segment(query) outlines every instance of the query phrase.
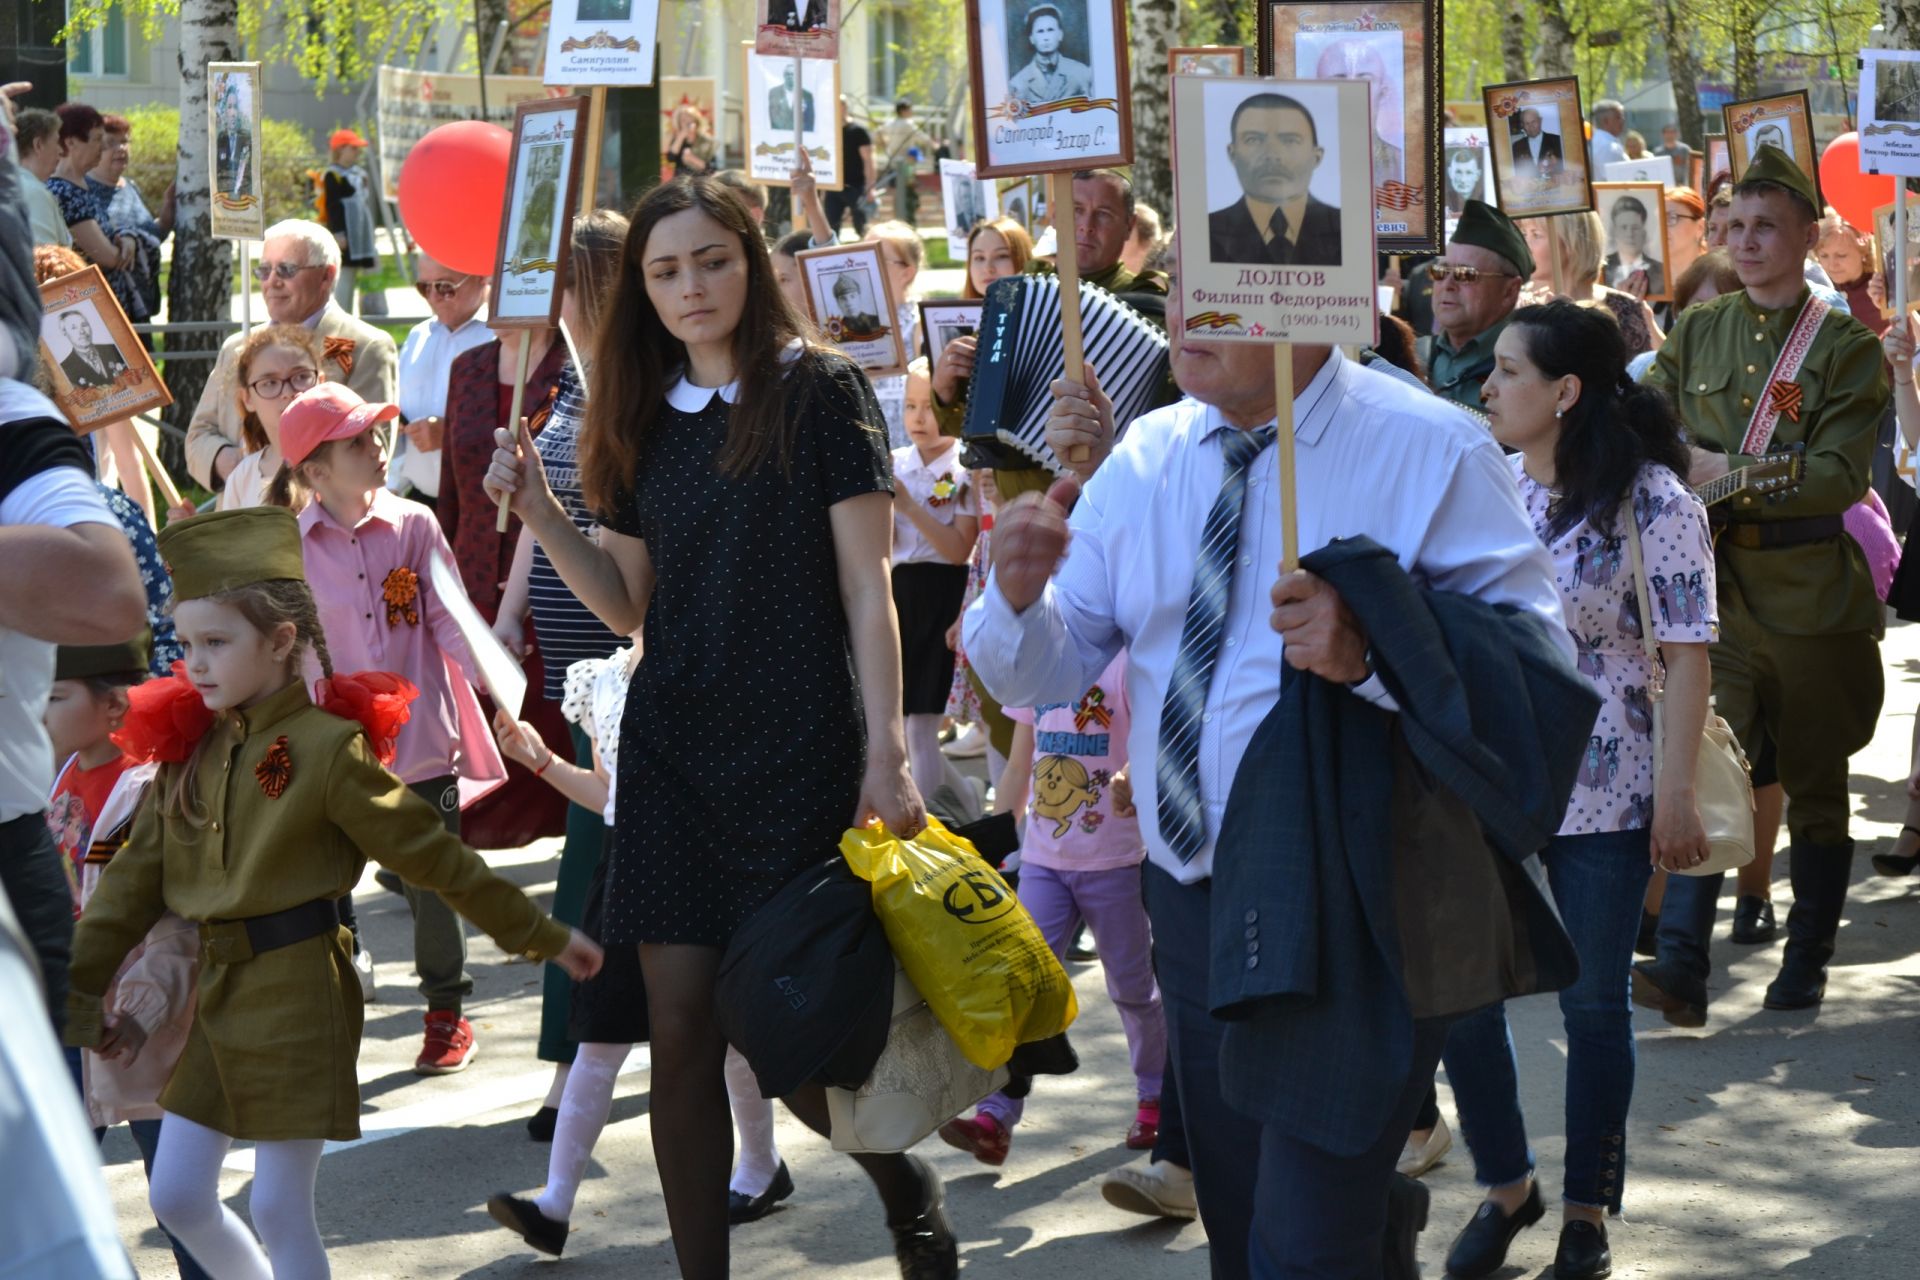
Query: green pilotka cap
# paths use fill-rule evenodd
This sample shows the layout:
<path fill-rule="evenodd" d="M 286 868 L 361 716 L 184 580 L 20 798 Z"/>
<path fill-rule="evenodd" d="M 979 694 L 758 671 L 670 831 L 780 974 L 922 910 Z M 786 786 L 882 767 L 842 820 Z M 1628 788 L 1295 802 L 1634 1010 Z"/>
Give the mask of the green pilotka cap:
<path fill-rule="evenodd" d="M 1779 148 L 1771 144 L 1763 144 L 1751 159 L 1738 180 L 1737 186 L 1758 182 L 1765 182 L 1785 188 L 1805 200 L 1815 216 L 1819 214 L 1821 202 L 1814 179 Z"/>
<path fill-rule="evenodd" d="M 1515 267 L 1523 281 L 1533 276 L 1536 264 L 1523 235 L 1511 218 L 1484 202 L 1469 199 L 1464 204 L 1450 243 L 1484 248 L 1502 257 Z"/>
<path fill-rule="evenodd" d="M 77 680 L 118 676 L 144 676 L 148 670 L 152 634 L 144 626 L 139 634 L 129 640 L 115 644 L 84 646 L 58 646 L 56 653 L 55 681 Z"/>
<path fill-rule="evenodd" d="M 156 540 L 165 567 L 173 580 L 175 602 L 203 598 L 264 581 L 305 581 L 298 520 L 290 510 L 278 507 L 252 507 L 200 515 L 167 524 Z"/>

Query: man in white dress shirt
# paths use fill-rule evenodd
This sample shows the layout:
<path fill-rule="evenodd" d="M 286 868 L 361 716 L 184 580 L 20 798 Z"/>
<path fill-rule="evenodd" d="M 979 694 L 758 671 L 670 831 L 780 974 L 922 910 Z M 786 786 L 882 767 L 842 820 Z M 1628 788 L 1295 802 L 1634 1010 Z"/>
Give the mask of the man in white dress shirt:
<path fill-rule="evenodd" d="M 1590 146 L 1591 174 L 1594 181 L 1603 180 L 1606 175 L 1605 165 L 1629 159 L 1623 141 L 1626 125 L 1624 105 L 1617 100 L 1603 99 L 1595 103 L 1591 117 L 1592 137 Z"/>
<path fill-rule="evenodd" d="M 1171 367 L 1186 399 L 1137 419 L 1116 446 L 1110 405 L 1100 393 L 1060 381 L 1048 438 L 1058 457 L 1088 445 L 1087 481 L 1070 518 L 1052 496 L 1023 495 L 997 521 L 992 579 L 964 619 L 966 653 L 990 690 L 1008 706 L 1076 697 L 1122 646 L 1128 648 L 1134 795 L 1148 852 L 1145 891 L 1200 1208 L 1211 1241 L 1214 1278 L 1343 1275 L 1300 1258 L 1275 1258 L 1249 1234 L 1256 1215 L 1301 1215 L 1284 1197 L 1263 1153 L 1261 1124 L 1228 1106 L 1219 1081 L 1220 1024 L 1208 1012 L 1209 900 L 1213 850 L 1236 771 L 1255 729 L 1276 704 L 1284 660 L 1393 710 L 1352 614 L 1327 584 L 1303 572 L 1275 579 L 1282 552 L 1276 451 L 1239 434 L 1273 430 L 1276 403 L 1271 353 L 1265 346 L 1175 339 Z M 1365 534 L 1395 552 L 1401 564 L 1426 585 L 1536 612 L 1564 639 L 1564 623 L 1550 562 L 1532 532 L 1498 448 L 1480 427 L 1430 395 L 1358 366 L 1328 347 L 1294 347 L 1299 547 L 1313 551 L 1337 537 Z M 1202 539 L 1232 485 L 1231 458 L 1253 448 L 1226 574 L 1224 618 L 1187 720 L 1197 720 L 1198 829 L 1165 830 L 1160 779 L 1172 748 L 1162 726 L 1184 639 L 1207 588 L 1195 591 L 1197 562 L 1220 563 L 1218 542 Z M 1383 1135 L 1385 1166 L 1356 1177 L 1341 1195 L 1361 1198 L 1360 1224 L 1300 1223 L 1300 1229 L 1338 1251 L 1378 1254 L 1387 1225 L 1387 1187 L 1404 1132 Z M 1385 1275 L 1410 1274 L 1415 1227 L 1403 1223 Z M 1423 1093 L 1440 1046 L 1432 1044 L 1412 1062 L 1413 1102 Z M 1169 302 L 1168 332 L 1184 333 L 1177 288 Z"/>
<path fill-rule="evenodd" d="M 457 356 L 492 339 L 483 315 L 489 300 L 490 281 L 486 276 L 463 274 L 421 253 L 416 254 L 416 286 L 434 315 L 411 328 L 398 353 L 397 400 L 403 425 L 396 434 L 387 482 L 392 491 L 432 505 L 439 492 L 444 421 L 451 366 Z"/>

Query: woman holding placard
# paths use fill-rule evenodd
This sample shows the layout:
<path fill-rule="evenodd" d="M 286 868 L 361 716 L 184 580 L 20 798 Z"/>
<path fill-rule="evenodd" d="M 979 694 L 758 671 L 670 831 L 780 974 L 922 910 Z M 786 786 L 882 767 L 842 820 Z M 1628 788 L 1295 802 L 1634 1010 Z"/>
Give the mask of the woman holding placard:
<path fill-rule="evenodd" d="M 841 356 L 805 341 L 803 324 L 776 286 L 767 251 L 746 207 L 727 187 L 696 177 L 658 187 L 638 203 L 602 332 L 580 454 L 586 500 L 603 522 L 596 541 L 577 530 L 551 493 L 526 441 L 501 432 L 487 488 L 510 498 L 568 586 L 616 632 L 643 630 L 645 654 L 632 679 L 622 737 L 603 929 L 609 945 L 637 945 L 651 1013 L 654 1149 L 682 1276 L 710 1280 L 728 1274 L 729 1116 L 714 991 L 721 956 L 734 931 L 792 877 L 832 855 L 845 828 L 877 818 L 903 837 L 924 827 L 923 806 L 906 768 L 899 651 L 887 571 L 893 511 L 884 422 L 864 376 Z M 933 1169 L 911 1156 L 857 1156 L 884 1200 L 904 1276 L 919 1280 L 957 1275 L 957 1250 Z M 812 1085 L 786 1101 L 814 1129 L 826 1131 L 825 1096 Z M 777 719 L 780 735 L 753 730 Z"/>

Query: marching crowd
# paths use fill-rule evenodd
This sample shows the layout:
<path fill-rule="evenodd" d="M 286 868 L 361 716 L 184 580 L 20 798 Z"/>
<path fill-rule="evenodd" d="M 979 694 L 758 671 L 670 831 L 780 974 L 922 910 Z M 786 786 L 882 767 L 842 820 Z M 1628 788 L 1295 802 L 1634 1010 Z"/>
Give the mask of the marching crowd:
<path fill-rule="evenodd" d="M 1081 272 L 1171 334 L 1169 384 L 1150 413 L 1117 423 L 1096 371 L 1054 384 L 1046 439 L 1058 466 L 971 468 L 959 435 L 978 347 L 970 336 L 873 383 L 808 322 L 793 254 L 839 238 L 841 216 L 800 173 L 791 196 L 801 229 L 768 243 L 762 191 L 722 170 L 689 124 L 673 182 L 573 223 L 563 331 L 488 328 L 486 280 L 420 256 L 416 287 L 432 314 L 399 344 L 340 305 L 345 232 L 300 219 L 269 227 L 255 270 L 268 322 L 225 342 L 187 431 L 188 469 L 216 500 L 157 522 L 98 479 L 104 440 L 73 435 L 35 368 L 39 280 L 111 258 L 131 316 L 155 237 L 81 187 L 103 127 L 71 103 L 53 131 L 29 112 L 14 127 L 25 164 L 55 195 L 70 245 L 25 229 L 34 204 L 0 166 L 0 427 L 1 663 L 0 869 L 96 1134 L 130 1123 L 182 1277 L 303 1280 L 330 1274 L 314 1210 L 323 1143 L 359 1136 L 356 1054 L 375 969 L 352 906 L 365 862 L 411 909 L 424 1075 L 456 1074 L 476 1057 L 465 920 L 546 968 L 538 1056 L 555 1070 L 527 1132 L 551 1148 L 542 1190 L 493 1196 L 488 1212 L 533 1250 L 559 1255 L 628 1050 L 649 1042 L 652 1147 L 682 1275 L 726 1276 L 730 1233 L 795 1193 L 754 1068 L 722 1034 L 715 986 L 729 942 L 772 897 L 871 819 L 901 836 L 1005 813 L 1019 833 L 1002 865 L 1056 955 L 1087 928 L 1125 1031 L 1135 1092 L 1113 1135 L 1141 1155 L 1102 1186 L 1117 1207 L 1204 1222 L 1215 1277 L 1417 1277 L 1427 1172 L 1453 1143 L 1433 1086 L 1443 1065 L 1485 1202 L 1449 1243 L 1448 1275 L 1489 1276 L 1544 1210 L 1503 1002 L 1555 990 L 1566 1022 L 1565 1159 L 1555 1276 L 1609 1275 L 1608 1221 L 1626 1202 L 1635 1002 L 1682 1026 L 1704 1026 L 1721 874 L 1706 875 L 1712 803 L 1695 774 L 1711 700 L 1751 762 L 1755 804 L 1732 941 L 1785 940 L 1769 1010 L 1820 1004 L 1853 866 L 1847 765 L 1880 716 L 1883 604 L 1920 611 L 1920 564 L 1909 571 L 1874 481 L 1887 438 L 1920 436 L 1913 333 L 1884 316 L 1871 239 L 1823 210 L 1800 169 L 1764 147 L 1739 182 L 1667 193 L 1672 303 L 1609 287 L 1598 214 L 1565 215 L 1554 235 L 1467 200 L 1446 250 L 1407 273 L 1376 348 L 1292 350 L 1300 569 L 1284 571 L 1274 367 L 1265 347 L 1188 339 L 1157 219 L 1115 170 L 1075 175 L 1070 225 Z M 961 1251 L 932 1165 L 898 1152 L 860 1155 L 909 1278 L 955 1276 Z M 938 1128 L 942 1141 L 998 1167 L 1043 1084 L 1021 1077 Z M 1022 224 L 1000 217 L 970 230 L 964 295 L 1047 264 Z M 564 835 L 552 903 L 544 912 L 475 853 Z M 493 705 L 459 616 L 470 604 L 528 676 L 519 716 Z M 871 225 L 910 330 L 923 243 L 909 222 Z M 256 1145 L 249 1228 L 217 1195 L 221 1162 L 236 1139 Z M 1796 485 L 1704 504 L 1701 487 L 1790 455 Z M 990 790 L 959 775 L 942 741 L 969 724 L 985 739 Z M 1792 902 L 1776 921 L 1770 859 L 1785 820 Z M 781 1101 L 825 1134 L 824 1088 L 809 1081 Z M 1879 872 L 1920 865 L 1918 807 Z"/>

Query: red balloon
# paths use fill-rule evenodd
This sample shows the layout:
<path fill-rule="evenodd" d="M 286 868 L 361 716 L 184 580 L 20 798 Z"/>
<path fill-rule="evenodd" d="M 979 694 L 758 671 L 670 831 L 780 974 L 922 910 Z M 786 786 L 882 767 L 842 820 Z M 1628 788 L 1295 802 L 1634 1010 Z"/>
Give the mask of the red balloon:
<path fill-rule="evenodd" d="M 1894 201 L 1895 179 L 1890 175 L 1869 175 L 1861 172 L 1858 133 L 1848 132 L 1837 137 L 1830 143 L 1821 156 L 1818 168 L 1822 195 L 1825 201 L 1856 229 L 1871 230 L 1874 209 Z"/>
<path fill-rule="evenodd" d="M 496 263 L 511 141 L 509 130 L 484 121 L 456 121 L 432 129 L 413 146 L 403 164 L 397 184 L 400 214 L 405 227 L 423 252 L 447 267 L 471 275 L 491 275 Z"/>

